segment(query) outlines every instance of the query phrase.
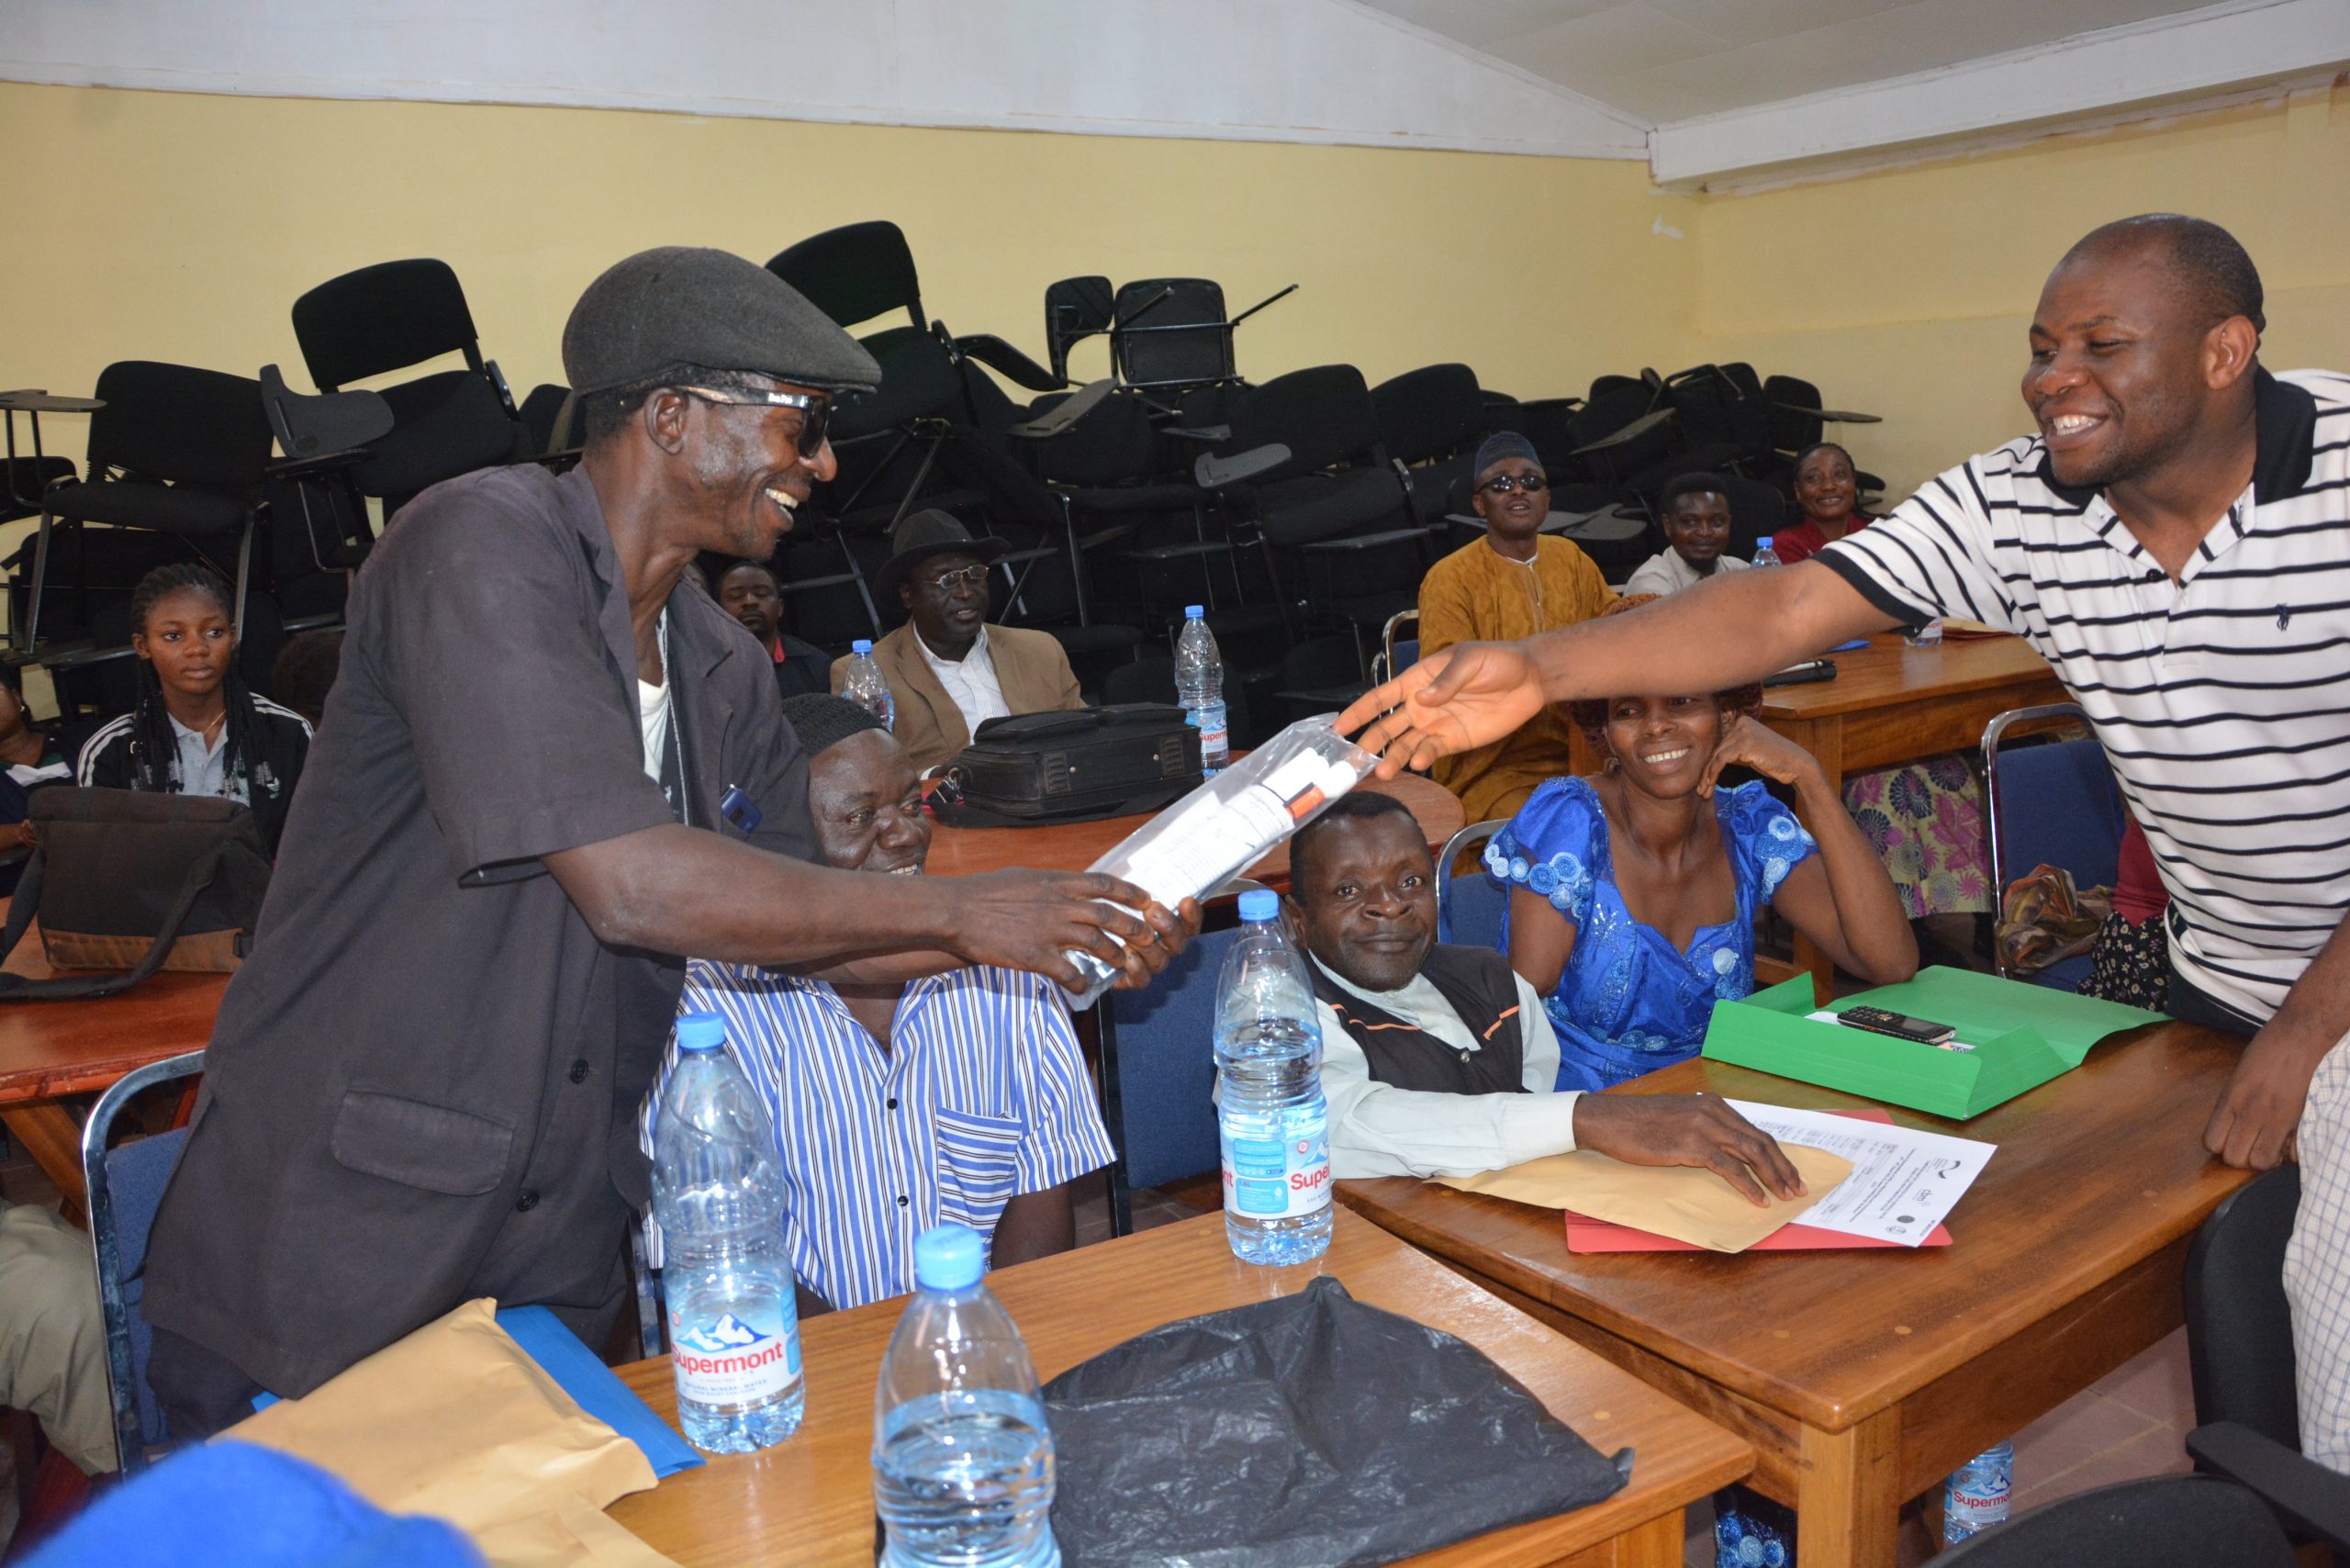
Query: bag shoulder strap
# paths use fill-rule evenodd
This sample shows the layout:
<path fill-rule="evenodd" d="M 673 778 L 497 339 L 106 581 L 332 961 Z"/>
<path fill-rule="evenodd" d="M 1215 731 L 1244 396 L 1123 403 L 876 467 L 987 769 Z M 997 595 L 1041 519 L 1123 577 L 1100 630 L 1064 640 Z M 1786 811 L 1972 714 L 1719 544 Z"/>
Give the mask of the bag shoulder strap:
<path fill-rule="evenodd" d="M 153 943 L 134 968 L 118 973 L 65 977 L 39 980 L 0 971 L 0 1002 L 91 999 L 117 994 L 143 981 L 161 969 L 198 897 L 218 879 L 235 846 L 219 843 L 192 863 Z M 37 904 L 42 864 L 41 852 L 37 848 L 18 888 L 5 933 L 0 935 L 9 953 L 20 942 Z"/>

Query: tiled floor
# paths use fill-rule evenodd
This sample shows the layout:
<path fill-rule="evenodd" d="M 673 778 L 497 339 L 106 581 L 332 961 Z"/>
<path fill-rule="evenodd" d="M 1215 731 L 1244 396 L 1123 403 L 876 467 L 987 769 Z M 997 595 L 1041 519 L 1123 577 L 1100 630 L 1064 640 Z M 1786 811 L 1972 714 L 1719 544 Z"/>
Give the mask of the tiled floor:
<path fill-rule="evenodd" d="M 2015 1436 L 2013 1510 L 2019 1512 L 2090 1489 L 2126 1480 L 2188 1471 L 2182 1440 L 2194 1421 L 2184 1329 L 2180 1329 Z M 1686 1568 L 1712 1568 L 1712 1506 L 1702 1504 L 1690 1509 Z M 1920 1560 L 1924 1533 L 1913 1524 L 1904 1534 L 1904 1565 Z"/>

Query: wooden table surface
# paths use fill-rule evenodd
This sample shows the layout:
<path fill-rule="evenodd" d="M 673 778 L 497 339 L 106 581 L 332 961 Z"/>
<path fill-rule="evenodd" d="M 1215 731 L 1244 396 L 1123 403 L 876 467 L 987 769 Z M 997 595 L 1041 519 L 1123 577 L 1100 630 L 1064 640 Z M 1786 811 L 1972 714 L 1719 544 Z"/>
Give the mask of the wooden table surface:
<path fill-rule="evenodd" d="M 938 826 L 926 868 L 933 875 L 970 875 L 1017 867 L 1080 871 L 1144 823 L 1151 812 L 1085 823 L 1028 827 L 972 829 Z M 1360 785 L 1393 795 L 1406 803 L 1434 849 L 1438 849 L 1465 822 L 1458 798 L 1428 778 L 1406 774 L 1393 780 Z M 1288 849 L 1286 842 L 1243 874 L 1279 889 L 1287 888 Z"/>
<path fill-rule="evenodd" d="M 1962 1125 L 1891 1106 L 1896 1122 L 1996 1143 L 1998 1152 L 1948 1220 L 1954 1244 L 1943 1249 L 1761 1253 L 1569 1255 L 1556 1213 L 1404 1179 L 1339 1182 L 1338 1199 L 1748 1439 L 1757 1449 L 1756 1487 L 1799 1509 L 1804 1568 L 1890 1568 L 1899 1506 L 2166 1335 L 2182 1322 L 2180 1282 L 2187 1249 L 2199 1222 L 2248 1176 L 2213 1162 L 2199 1143 L 2206 1118 L 2239 1054 L 2236 1041 L 2167 1023 L 2108 1040 L 2077 1070 Z M 1707 1092 L 1801 1107 L 1847 1110 L 1869 1103 L 1853 1096 L 1700 1058 L 1648 1076 L 1614 1092 Z"/>
<path fill-rule="evenodd" d="M 1449 1331 L 1483 1350 L 1605 1455 L 1628 1445 L 1637 1451 L 1630 1484 L 1588 1509 L 1493 1533 L 1411 1561 L 1456 1568 L 1550 1563 L 1674 1568 L 1682 1562 L 1684 1506 L 1746 1473 L 1752 1460 L 1747 1445 L 1353 1215 L 1340 1212 L 1329 1253 L 1314 1264 L 1278 1269 L 1246 1266 L 1231 1257 L 1220 1215 L 1208 1215 L 993 1273 L 989 1282 L 1016 1320 L 1044 1380 L 1133 1336 L 1178 1318 L 1294 1293 L 1317 1272 L 1337 1275 L 1355 1297 Z M 689 1568 L 721 1565 L 870 1565 L 875 1534 L 869 1465 L 874 1390 L 882 1350 L 904 1307 L 900 1299 L 810 1319 L 802 1326 L 809 1406 L 804 1427 L 788 1442 L 756 1455 L 719 1457 L 613 1505 L 611 1515 L 653 1547 Z M 674 1383 L 667 1361 L 655 1359 L 621 1369 L 624 1381 L 666 1417 L 674 1419 Z"/>

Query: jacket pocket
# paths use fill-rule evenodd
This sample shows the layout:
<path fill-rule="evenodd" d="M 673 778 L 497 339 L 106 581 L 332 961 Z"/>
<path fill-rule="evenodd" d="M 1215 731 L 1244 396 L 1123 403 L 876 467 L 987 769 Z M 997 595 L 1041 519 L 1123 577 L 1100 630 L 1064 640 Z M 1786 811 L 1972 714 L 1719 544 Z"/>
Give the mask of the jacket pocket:
<path fill-rule="evenodd" d="M 454 1195 L 477 1195 L 495 1190 L 506 1174 L 514 1132 L 512 1124 L 379 1091 L 347 1090 L 335 1121 L 330 1148 L 344 1168 L 427 1191 Z"/>
<path fill-rule="evenodd" d="M 1007 1201 L 1014 1194 L 1018 1149 L 1025 1130 L 1020 1122 L 943 1109 L 934 1114 L 941 1220 L 967 1225 L 985 1235 L 990 1233 Z"/>

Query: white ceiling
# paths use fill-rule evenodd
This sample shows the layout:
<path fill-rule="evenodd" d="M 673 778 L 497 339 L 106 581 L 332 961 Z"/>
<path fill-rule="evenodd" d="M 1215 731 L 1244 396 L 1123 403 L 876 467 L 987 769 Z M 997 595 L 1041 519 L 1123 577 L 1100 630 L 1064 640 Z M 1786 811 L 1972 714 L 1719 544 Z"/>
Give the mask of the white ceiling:
<path fill-rule="evenodd" d="M 2090 32 L 2211 7 L 2211 0 L 1360 0 L 1368 6 L 1529 72 L 1649 124 L 1669 123 L 1957 65 Z"/>

